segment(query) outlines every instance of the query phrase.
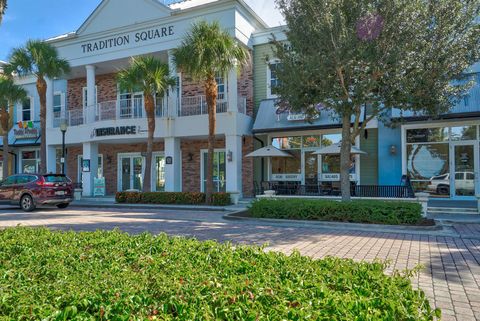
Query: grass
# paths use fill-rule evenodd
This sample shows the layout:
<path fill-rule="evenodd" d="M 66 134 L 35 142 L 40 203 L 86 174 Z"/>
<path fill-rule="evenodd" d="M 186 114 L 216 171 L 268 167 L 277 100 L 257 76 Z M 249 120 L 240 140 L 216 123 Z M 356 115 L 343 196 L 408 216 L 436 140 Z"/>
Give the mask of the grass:
<path fill-rule="evenodd" d="M 295 253 L 289 256 L 274 252 L 265 252 L 262 247 L 236 246 L 209 241 L 203 242 L 192 239 L 146 234 L 132 236 L 118 231 L 76 232 L 55 232 L 42 228 L 10 228 L 0 232 L 0 320 L 258 320 L 432 320 L 440 311 L 433 310 L 422 291 L 414 290 L 408 277 L 412 273 L 384 275 L 385 263 L 369 263 L 331 258 L 316 260 Z"/>

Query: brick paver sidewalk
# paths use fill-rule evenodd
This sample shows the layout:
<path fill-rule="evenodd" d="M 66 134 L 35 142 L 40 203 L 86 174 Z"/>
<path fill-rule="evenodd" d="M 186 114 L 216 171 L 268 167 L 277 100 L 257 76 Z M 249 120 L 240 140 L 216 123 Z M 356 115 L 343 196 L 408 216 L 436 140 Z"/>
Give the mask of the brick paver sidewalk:
<path fill-rule="evenodd" d="M 92 212 L 92 209 L 75 209 L 67 211 L 43 211 L 27 214 L 16 211 L 12 212 L 6 211 L 0 212 L 0 226 L 31 225 L 35 226 L 46 225 L 53 228 L 81 230 L 111 229 L 117 226 L 126 232 L 137 233 L 148 231 L 155 233 L 165 232 L 174 235 L 194 236 L 200 239 L 212 239 L 252 244 L 270 243 L 267 249 L 280 251 L 288 254 L 295 250 L 318 259 L 329 255 L 345 258 L 371 261 L 376 259 L 391 260 L 392 264 L 388 271 L 410 269 L 421 263 L 425 268 L 413 281 L 424 290 L 433 304 L 441 308 L 443 312 L 443 320 L 453 320 L 462 321 L 475 320 L 480 321 L 480 237 L 461 238 L 389 233 L 345 231 L 341 230 L 270 226 L 248 222 L 224 221 L 221 213 L 177 211 L 156 211 L 125 209 L 104 210 Z M 467 225 L 455 224 L 455 230 L 471 234 L 480 231 L 480 225 Z"/>

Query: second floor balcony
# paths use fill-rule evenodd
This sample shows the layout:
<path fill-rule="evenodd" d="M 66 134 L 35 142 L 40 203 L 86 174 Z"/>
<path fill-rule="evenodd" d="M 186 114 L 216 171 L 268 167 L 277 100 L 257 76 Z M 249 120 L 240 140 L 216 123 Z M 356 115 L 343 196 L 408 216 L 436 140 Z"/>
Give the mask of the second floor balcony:
<path fill-rule="evenodd" d="M 66 118 L 69 126 L 78 126 L 97 122 L 113 120 L 136 119 L 146 118 L 146 115 L 143 97 L 138 96 L 131 98 L 100 102 L 92 106 L 88 106 L 77 108 L 70 108 L 54 111 L 53 118 L 53 127 L 59 127 L 62 120 Z M 199 96 L 187 96 L 182 98 L 179 104 L 179 99 L 168 97 L 161 99 L 157 99 L 155 107 L 155 116 L 158 118 L 170 117 L 171 118 L 203 115 L 208 114 L 206 98 L 203 94 Z M 238 96 L 236 108 L 229 108 L 228 100 L 222 95 L 218 95 L 216 113 L 224 113 L 233 110 L 246 115 L 247 103 L 246 97 L 242 97 Z"/>

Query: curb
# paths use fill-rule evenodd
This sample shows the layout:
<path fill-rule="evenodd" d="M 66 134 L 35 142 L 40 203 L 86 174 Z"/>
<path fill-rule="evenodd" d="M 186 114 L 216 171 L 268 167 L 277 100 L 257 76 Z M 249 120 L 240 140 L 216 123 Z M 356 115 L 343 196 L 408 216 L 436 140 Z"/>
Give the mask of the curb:
<path fill-rule="evenodd" d="M 460 237 L 460 235 L 450 228 L 441 224 L 433 226 L 401 226 L 391 225 L 373 224 L 351 223 L 345 223 L 321 221 L 313 221 L 291 220 L 279 219 L 257 218 L 238 216 L 246 212 L 244 209 L 223 215 L 223 219 L 228 220 L 232 220 L 248 222 L 265 223 L 268 225 L 272 225 L 286 227 L 296 227 L 320 229 L 335 229 L 355 231 L 390 233 L 415 234 L 429 234 L 437 236 L 441 236 Z"/>
<path fill-rule="evenodd" d="M 69 207 L 77 207 L 100 208 L 116 208 L 139 209 L 153 209 L 176 210 L 203 211 L 226 212 L 231 212 L 235 209 L 231 209 L 224 207 L 195 206 L 173 205 L 161 205 L 139 204 L 130 204 L 108 203 L 97 203 L 99 204 L 91 203 L 84 203 L 86 204 L 72 202 Z"/>

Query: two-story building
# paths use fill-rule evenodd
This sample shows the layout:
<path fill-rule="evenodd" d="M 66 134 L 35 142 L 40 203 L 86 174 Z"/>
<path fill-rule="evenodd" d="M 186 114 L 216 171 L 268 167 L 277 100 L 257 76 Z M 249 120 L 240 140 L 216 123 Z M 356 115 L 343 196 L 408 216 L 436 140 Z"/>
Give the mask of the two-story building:
<path fill-rule="evenodd" d="M 156 96 L 156 125 L 152 171 L 152 191 L 203 191 L 205 187 L 208 123 L 205 95 L 202 85 L 191 80 L 189 76 L 176 70 L 171 51 L 180 45 L 183 38 L 194 22 L 199 20 L 216 21 L 244 46 L 251 51 L 251 39 L 254 32 L 268 27 L 243 1 L 234 0 L 170 1 L 168 5 L 156 0 L 129 1 L 125 0 L 104 0 L 77 31 L 48 40 L 71 65 L 71 72 L 62 83 L 64 87 L 60 91 L 62 104 L 54 105 L 55 98 L 49 98 L 47 121 L 47 155 L 48 171 L 55 171 L 58 151 L 62 142 L 59 126 L 62 119 L 67 118 L 69 127 L 66 133 L 67 159 L 67 174 L 75 180 L 83 183 L 83 195 L 92 195 L 93 177 L 105 176 L 107 195 L 123 190 L 142 189 L 146 147 L 147 125 L 144 109 L 144 101 L 142 92 L 126 92 L 119 90 L 116 79 L 118 71 L 129 66 L 130 58 L 139 55 L 152 55 L 169 64 L 172 76 L 177 77 L 177 84 L 164 97 Z M 253 160 L 244 156 L 254 148 L 251 130 L 253 119 L 253 65 L 250 63 L 239 72 L 233 68 L 227 75 L 218 75 L 219 91 L 217 107 L 217 131 L 214 170 L 215 187 L 217 191 L 239 192 L 245 195 L 253 195 Z M 56 91 L 49 90 L 49 97 L 53 97 Z"/>

